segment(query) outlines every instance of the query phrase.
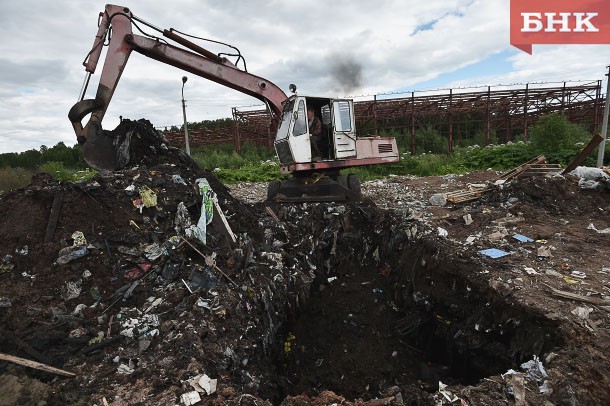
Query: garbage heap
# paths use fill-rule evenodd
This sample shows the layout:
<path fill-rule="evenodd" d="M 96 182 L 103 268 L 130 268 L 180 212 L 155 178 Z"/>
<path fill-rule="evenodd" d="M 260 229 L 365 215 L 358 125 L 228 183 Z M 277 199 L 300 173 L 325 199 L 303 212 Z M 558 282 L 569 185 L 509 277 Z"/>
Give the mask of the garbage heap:
<path fill-rule="evenodd" d="M 52 404 L 131 404 L 137 402 L 160 404 L 214 402 L 253 398 L 281 400 L 276 365 L 286 355 L 287 333 L 283 327 L 306 303 L 313 285 L 318 289 L 355 264 L 375 264 L 383 254 L 373 241 L 382 234 L 388 237 L 385 224 L 397 228 L 399 223 L 371 207 L 333 205 L 247 206 L 234 199 L 211 173 L 198 169 L 185 155 L 172 148 L 144 121 L 122 121 L 119 131 L 132 132 L 132 146 L 138 138 L 156 148 L 133 147 L 130 166 L 121 171 L 102 173 L 87 181 L 66 184 L 41 173 L 27 187 L 0 196 L 1 269 L 0 351 L 75 373 L 74 379 L 58 378 L 53 374 L 2 363 L 0 382 L 10 382 L 18 403 L 34 403 L 45 400 Z M 363 236 L 361 222 L 379 224 L 379 228 Z"/>

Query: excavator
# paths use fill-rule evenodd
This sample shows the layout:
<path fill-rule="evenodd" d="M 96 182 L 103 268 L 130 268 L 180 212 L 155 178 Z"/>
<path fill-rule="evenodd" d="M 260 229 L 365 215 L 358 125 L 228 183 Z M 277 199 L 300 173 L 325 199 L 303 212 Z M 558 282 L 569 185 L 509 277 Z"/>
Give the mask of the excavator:
<path fill-rule="evenodd" d="M 290 175 L 286 180 L 269 182 L 267 196 L 269 200 L 293 202 L 358 200 L 361 195 L 359 178 L 354 174 L 342 175 L 341 170 L 356 166 L 392 163 L 400 160 L 396 140 L 390 137 L 368 136 L 357 136 L 356 131 L 353 101 L 349 99 L 305 96 L 296 93 L 296 86 L 292 84 L 288 88 L 293 94 L 289 97 L 271 81 L 247 72 L 244 59 L 242 69 L 237 66 L 243 57 L 236 47 L 237 54 L 222 53 L 216 54 L 187 39 L 193 37 L 173 29 L 161 29 L 135 15 L 126 7 L 108 4 L 98 17 L 98 29 L 94 42 L 83 63 L 86 71 L 86 76 L 78 101 L 70 110 L 68 115 L 82 149 L 85 161 L 95 169 L 116 170 L 128 164 L 128 143 L 111 137 L 102 130 L 102 121 L 132 51 L 239 91 L 264 102 L 272 118 L 272 127 L 275 132 L 274 147 L 280 163 L 280 173 Z M 84 98 L 91 77 L 95 72 L 104 47 L 108 47 L 94 100 Z M 307 113 L 311 108 L 321 124 L 321 135 L 312 138 Z M 231 62 L 226 56 L 237 56 L 236 63 Z M 312 154 L 312 142 L 317 146 Z M 83 120 L 88 116 L 88 121 L 83 126 Z"/>

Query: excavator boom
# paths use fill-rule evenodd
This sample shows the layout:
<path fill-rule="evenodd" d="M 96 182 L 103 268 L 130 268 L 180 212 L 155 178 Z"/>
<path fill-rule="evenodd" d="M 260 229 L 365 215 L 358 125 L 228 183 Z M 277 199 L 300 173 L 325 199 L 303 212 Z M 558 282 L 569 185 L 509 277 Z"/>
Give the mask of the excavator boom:
<path fill-rule="evenodd" d="M 268 199 L 283 201 L 324 201 L 353 199 L 360 196 L 360 182 L 355 174 L 345 175 L 340 172 L 349 167 L 392 163 L 400 160 L 396 141 L 393 137 L 357 136 L 353 101 L 348 99 L 321 97 L 308 97 L 296 94 L 296 87 L 291 84 L 290 89 L 293 94 L 288 98 L 280 88 L 270 81 L 250 73 L 239 68 L 228 60 L 207 50 L 185 38 L 172 29 L 161 29 L 133 15 L 127 7 L 106 4 L 104 12 L 100 13 L 100 22 L 93 46 L 83 64 L 88 74 L 85 84 L 96 70 L 104 46 L 109 46 L 94 99 L 84 99 L 85 85 L 80 99 L 71 109 L 68 115 L 78 139 L 83 146 L 83 154 L 87 163 L 97 169 L 120 169 L 130 162 L 130 138 L 117 136 L 102 130 L 102 121 L 132 51 L 202 77 L 256 98 L 264 102 L 271 113 L 275 139 L 274 144 L 283 174 L 291 174 L 291 180 L 271 182 L 268 189 Z M 163 37 L 134 34 L 133 27 L 143 33 L 140 23 Z M 83 126 L 83 120 L 89 115 L 88 121 Z"/>
<path fill-rule="evenodd" d="M 143 22 L 132 14 L 128 8 L 114 5 L 106 5 L 104 12 L 100 13 L 100 23 L 92 48 L 83 64 L 89 75 L 95 73 L 104 43 L 109 37 L 107 53 L 96 94 L 94 99 L 83 99 L 84 89 L 81 98 L 71 109 L 68 115 L 78 140 L 83 146 L 83 154 L 87 163 L 97 169 L 118 169 L 126 164 L 123 158 L 124 152 L 115 140 L 104 134 L 101 125 L 103 118 L 132 51 L 173 66 L 239 91 L 263 101 L 271 111 L 275 121 L 280 116 L 282 109 L 282 102 L 287 99 L 286 94 L 272 82 L 238 68 L 225 58 L 220 57 L 182 37 L 171 30 L 161 30 L 149 24 L 149 27 L 161 32 L 164 36 L 188 48 L 186 49 L 171 44 L 161 38 L 134 34 L 132 28 L 134 21 Z M 83 125 L 82 120 L 90 114 L 88 122 Z"/>

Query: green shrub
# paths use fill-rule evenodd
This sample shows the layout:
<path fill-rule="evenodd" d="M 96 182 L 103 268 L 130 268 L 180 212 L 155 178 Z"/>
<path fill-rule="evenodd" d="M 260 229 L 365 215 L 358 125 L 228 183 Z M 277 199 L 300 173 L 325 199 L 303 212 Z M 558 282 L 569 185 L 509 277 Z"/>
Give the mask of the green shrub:
<path fill-rule="evenodd" d="M 66 168 L 65 169 L 63 162 L 54 161 L 50 161 L 40 165 L 39 170 L 40 172 L 47 173 L 54 177 L 54 178 L 58 180 L 67 181 L 71 179 L 73 173 L 74 172 Z"/>
<path fill-rule="evenodd" d="M 460 149 L 455 152 L 455 159 L 459 161 L 462 167 L 468 170 L 474 170 L 492 168 L 498 170 L 503 170 L 513 168 L 533 158 L 538 155 L 529 144 L 522 142 L 515 142 L 506 144 L 494 145 L 490 145 L 486 147 L 474 146 Z"/>

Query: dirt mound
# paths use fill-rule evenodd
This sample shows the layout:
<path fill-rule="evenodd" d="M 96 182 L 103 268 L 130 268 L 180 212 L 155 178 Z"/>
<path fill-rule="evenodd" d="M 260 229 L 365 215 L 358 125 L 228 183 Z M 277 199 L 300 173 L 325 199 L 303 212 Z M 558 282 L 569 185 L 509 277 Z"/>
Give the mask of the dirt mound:
<path fill-rule="evenodd" d="M 495 202 L 504 202 L 511 198 L 516 198 L 529 205 L 543 209 L 554 214 L 569 214 L 573 215 L 596 212 L 600 207 L 605 208 L 607 204 L 603 192 L 592 190 L 580 189 L 577 181 L 570 177 L 556 176 L 552 177 L 529 177 L 510 182 L 495 193 L 488 195 L 484 201 Z"/>

